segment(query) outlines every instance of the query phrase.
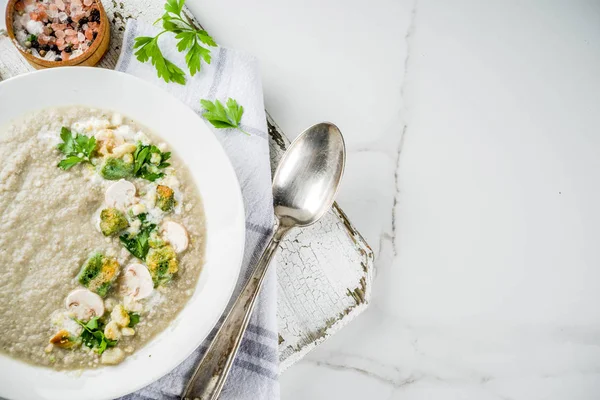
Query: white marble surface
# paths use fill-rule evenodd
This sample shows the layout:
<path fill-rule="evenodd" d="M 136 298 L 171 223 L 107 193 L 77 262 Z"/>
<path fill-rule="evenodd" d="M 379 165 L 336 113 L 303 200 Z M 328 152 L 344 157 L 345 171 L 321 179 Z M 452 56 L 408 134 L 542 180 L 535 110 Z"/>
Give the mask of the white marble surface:
<path fill-rule="evenodd" d="M 372 308 L 282 376 L 282 399 L 600 399 L 600 209 L 600 5 L 597 1 L 505 1 L 499 2 L 385 1 L 310 0 L 303 2 L 265 0 L 258 2 L 204 0 L 190 5 L 221 43 L 249 51 L 261 58 L 267 107 L 288 134 L 323 118 L 339 123 L 348 140 L 349 166 L 339 201 L 379 254 Z"/>
<path fill-rule="evenodd" d="M 600 3 L 596 1 L 482 1 L 384 0 L 309 0 L 298 2 L 280 0 L 242 1 L 194 0 L 187 3 L 221 44 L 249 51 L 261 59 L 267 107 L 284 130 L 292 136 L 314 122 L 328 119 L 340 125 L 349 145 L 348 168 L 339 201 L 377 253 L 377 273 L 371 309 L 281 376 L 283 400 L 360 399 L 466 399 L 471 400 L 600 399 L 600 156 Z"/>

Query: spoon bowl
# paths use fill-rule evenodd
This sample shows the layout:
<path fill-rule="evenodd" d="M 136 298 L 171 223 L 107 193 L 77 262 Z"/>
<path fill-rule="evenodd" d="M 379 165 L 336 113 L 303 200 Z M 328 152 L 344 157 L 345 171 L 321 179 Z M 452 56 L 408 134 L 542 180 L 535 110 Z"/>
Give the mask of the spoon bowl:
<path fill-rule="evenodd" d="M 333 124 L 325 122 L 311 126 L 298 136 L 290 146 L 282 159 L 273 179 L 274 212 L 282 226 L 307 226 L 317 221 L 329 210 L 333 203 L 340 182 L 342 178 L 345 165 L 345 144 L 340 130 Z"/>

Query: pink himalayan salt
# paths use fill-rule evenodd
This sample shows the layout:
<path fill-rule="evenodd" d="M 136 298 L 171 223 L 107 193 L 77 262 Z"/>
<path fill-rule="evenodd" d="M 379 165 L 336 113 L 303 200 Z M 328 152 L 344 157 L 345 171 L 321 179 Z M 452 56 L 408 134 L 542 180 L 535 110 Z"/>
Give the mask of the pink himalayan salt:
<path fill-rule="evenodd" d="M 58 16 L 58 7 L 55 5 L 57 4 L 50 4 L 48 10 L 48 15 L 52 18 L 54 18 Z"/>
<path fill-rule="evenodd" d="M 46 44 L 50 42 L 50 36 L 45 35 L 41 34 L 42 35 L 38 35 L 37 39 L 39 44 L 42 45 Z"/>
<path fill-rule="evenodd" d="M 70 10 L 73 18 L 81 15 L 84 14 L 83 8 L 81 5 L 71 4 L 71 8 Z"/>
<path fill-rule="evenodd" d="M 52 22 L 51 26 L 54 31 L 63 31 L 67 28 L 67 24 L 53 23 Z"/>
<path fill-rule="evenodd" d="M 96 0 L 18 0 L 14 3 L 16 8 L 23 8 L 26 12 L 22 15 L 17 17 L 24 27 L 31 20 L 42 26 L 38 34 L 38 41 L 43 45 L 56 45 L 62 53 L 63 59 L 69 59 L 75 57 L 72 52 L 67 53 L 63 51 L 68 45 L 78 55 L 89 48 L 89 44 L 94 40 L 94 35 L 99 32 L 100 24 L 96 22 L 91 22 L 81 25 L 77 23 L 83 16 L 88 17 Z M 67 21 L 72 19 L 73 23 L 67 23 Z"/>

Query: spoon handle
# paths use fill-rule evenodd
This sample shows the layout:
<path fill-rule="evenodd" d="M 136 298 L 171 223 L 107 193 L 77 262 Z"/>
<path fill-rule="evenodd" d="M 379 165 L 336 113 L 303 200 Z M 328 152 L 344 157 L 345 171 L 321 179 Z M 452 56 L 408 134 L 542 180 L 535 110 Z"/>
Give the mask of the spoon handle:
<path fill-rule="evenodd" d="M 187 400 L 216 400 L 221 392 L 246 329 L 260 289 L 272 258 L 281 240 L 290 228 L 279 226 L 263 253 L 254 271 L 230 310 L 228 314 L 185 388 L 182 399 Z"/>

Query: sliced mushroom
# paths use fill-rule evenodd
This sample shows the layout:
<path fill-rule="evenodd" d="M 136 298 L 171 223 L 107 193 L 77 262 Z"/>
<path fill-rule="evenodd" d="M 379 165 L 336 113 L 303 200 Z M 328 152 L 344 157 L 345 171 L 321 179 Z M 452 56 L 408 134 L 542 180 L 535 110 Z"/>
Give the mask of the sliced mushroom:
<path fill-rule="evenodd" d="M 126 295 L 130 296 L 137 301 L 147 297 L 152 293 L 154 285 L 149 271 L 144 265 L 137 263 L 133 263 L 126 266 L 123 276 L 123 283 Z"/>
<path fill-rule="evenodd" d="M 164 239 L 170 243 L 174 250 L 178 253 L 180 253 L 186 250 L 189 244 L 189 239 L 187 231 L 182 225 L 176 222 L 172 221 L 165 221 L 161 226 L 161 232 Z"/>
<path fill-rule="evenodd" d="M 66 301 L 66 308 L 70 311 L 74 313 L 76 318 L 80 320 L 86 321 L 94 317 L 101 317 L 104 313 L 105 310 L 103 301 L 101 297 L 95 293 L 87 289 L 77 289 L 68 294 Z"/>
<path fill-rule="evenodd" d="M 107 188 L 105 195 L 105 201 L 108 206 L 116 208 L 123 209 L 132 204 L 134 200 L 136 192 L 136 188 L 134 184 L 124 179 L 121 179 Z"/>

